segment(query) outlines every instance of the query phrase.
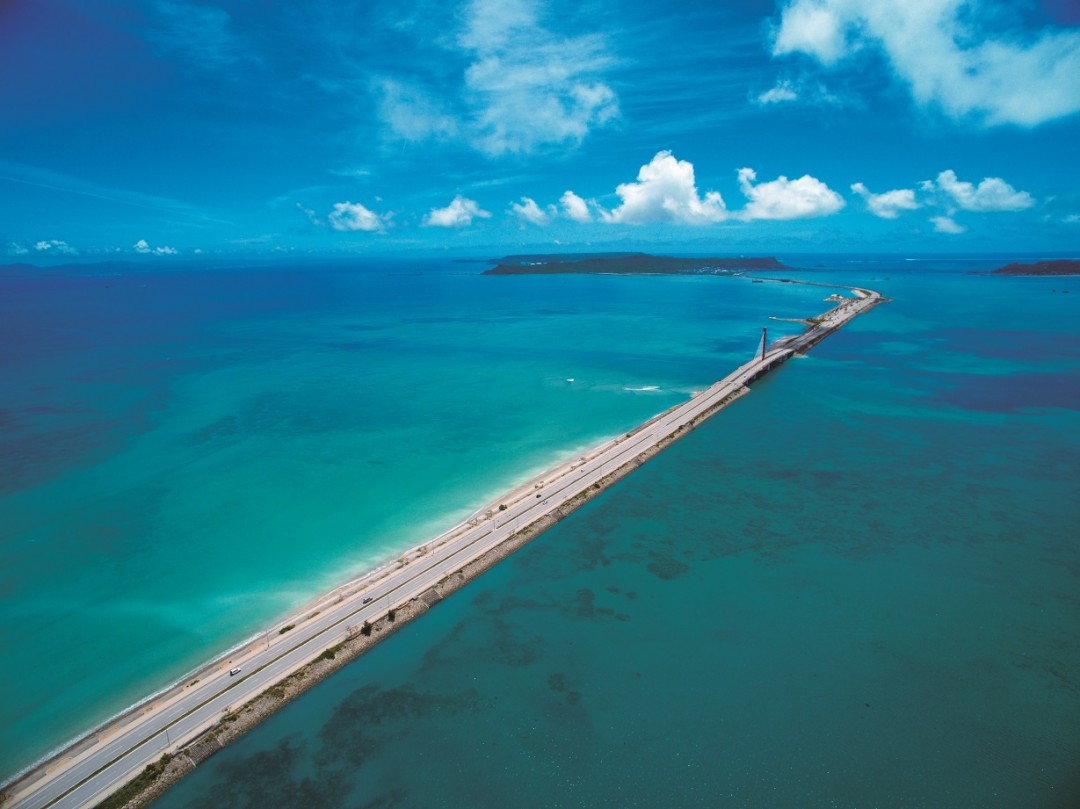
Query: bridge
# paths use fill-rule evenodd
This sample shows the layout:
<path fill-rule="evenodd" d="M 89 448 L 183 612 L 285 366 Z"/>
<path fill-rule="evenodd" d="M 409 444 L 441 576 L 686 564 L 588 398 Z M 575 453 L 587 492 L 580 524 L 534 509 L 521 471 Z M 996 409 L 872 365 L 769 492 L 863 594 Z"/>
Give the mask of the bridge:
<path fill-rule="evenodd" d="M 312 663 L 329 648 L 355 641 L 358 627 L 388 620 L 390 612 L 417 605 L 414 615 L 534 537 L 749 390 L 748 386 L 797 354 L 805 352 L 847 322 L 885 300 L 878 292 L 845 286 L 854 295 L 818 317 L 808 319 L 808 330 L 767 345 L 765 331 L 753 358 L 689 400 L 658 415 L 631 431 L 607 442 L 513 490 L 443 534 L 409 551 L 394 561 L 344 585 L 239 648 L 227 652 L 165 691 L 155 694 L 75 742 L 6 786 L 0 798 L 1 809 L 65 809 L 92 805 L 108 796 L 165 754 L 180 754 L 244 705 Z M 197 757 L 187 758 L 191 769 Z"/>

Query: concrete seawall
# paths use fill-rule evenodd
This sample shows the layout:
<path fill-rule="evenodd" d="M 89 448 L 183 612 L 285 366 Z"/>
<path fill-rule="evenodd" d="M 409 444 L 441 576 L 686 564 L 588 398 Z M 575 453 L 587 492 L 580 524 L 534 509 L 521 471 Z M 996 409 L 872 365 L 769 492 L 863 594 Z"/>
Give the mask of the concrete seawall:
<path fill-rule="evenodd" d="M 747 386 L 796 355 L 808 350 L 848 321 L 885 300 L 875 291 L 835 286 L 856 295 L 813 319 L 804 333 L 779 340 L 688 401 L 510 491 L 462 523 L 374 571 L 341 586 L 243 646 L 229 651 L 177 683 L 80 739 L 8 785 L 0 796 L 0 808 L 87 807 L 120 790 L 114 805 L 142 805 L 237 736 L 543 532 L 749 390 Z M 123 787 L 138 775 L 138 783 Z"/>

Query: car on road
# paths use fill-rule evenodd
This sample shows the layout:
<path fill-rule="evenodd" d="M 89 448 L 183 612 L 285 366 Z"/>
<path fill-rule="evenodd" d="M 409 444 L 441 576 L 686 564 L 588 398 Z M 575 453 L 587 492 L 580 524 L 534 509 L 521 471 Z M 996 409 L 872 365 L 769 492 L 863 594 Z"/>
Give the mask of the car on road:
<path fill-rule="evenodd" d="M 369 597 L 365 597 L 362 602 L 363 604 L 367 604 L 371 602 L 373 598 Z"/>
<path fill-rule="evenodd" d="M 242 669 L 240 668 L 242 667 L 233 667 L 229 672 L 229 676 L 234 676 L 240 673 Z"/>

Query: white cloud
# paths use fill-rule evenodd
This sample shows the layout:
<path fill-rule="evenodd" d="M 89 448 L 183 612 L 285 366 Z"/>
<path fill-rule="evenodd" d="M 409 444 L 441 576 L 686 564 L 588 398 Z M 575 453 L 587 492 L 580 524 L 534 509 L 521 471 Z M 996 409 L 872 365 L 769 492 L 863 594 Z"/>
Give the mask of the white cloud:
<path fill-rule="evenodd" d="M 719 192 L 711 191 L 701 197 L 696 186 L 693 166 L 690 162 L 677 160 L 670 151 L 661 151 L 647 164 L 641 167 L 637 176 L 637 182 L 620 184 L 615 192 L 623 202 L 612 211 L 601 211 L 602 220 L 609 223 L 642 224 L 661 222 L 695 225 L 704 225 L 725 220 L 729 214 Z"/>
<path fill-rule="evenodd" d="M 541 209 L 535 201 L 528 197 L 522 197 L 520 203 L 512 203 L 511 210 L 522 221 L 541 226 L 549 224 L 555 212 L 554 206 L 548 206 L 547 210 Z"/>
<path fill-rule="evenodd" d="M 571 220 L 582 224 L 591 222 L 592 218 L 586 201 L 571 190 L 567 190 L 560 198 L 560 202 L 564 215 Z"/>
<path fill-rule="evenodd" d="M 20 243 L 13 242 L 9 243 L 7 252 L 11 255 L 26 255 L 30 253 L 30 250 Z"/>
<path fill-rule="evenodd" d="M 458 123 L 442 101 L 428 94 L 421 87 L 391 79 L 381 79 L 375 86 L 380 116 L 396 136 L 412 141 L 419 141 L 431 139 L 442 140 L 455 136 L 458 131 Z"/>
<path fill-rule="evenodd" d="M 338 176 L 362 179 L 370 177 L 375 173 L 372 170 L 361 167 L 337 169 L 330 169 L 330 173 Z"/>
<path fill-rule="evenodd" d="M 296 203 L 296 208 L 304 214 L 312 225 L 320 226 L 324 224 L 313 209 L 308 208 L 298 201 Z"/>
<path fill-rule="evenodd" d="M 920 207 L 913 189 L 897 189 L 877 194 L 872 193 L 863 183 L 857 182 L 851 186 L 851 190 L 864 199 L 870 212 L 881 218 L 890 219 L 896 219 L 902 211 L 914 210 Z"/>
<path fill-rule="evenodd" d="M 773 55 L 783 55 L 794 52 L 802 52 L 813 56 L 826 65 L 832 65 L 847 53 L 848 47 L 842 18 L 831 7 L 829 0 L 794 0 L 782 11 L 780 27 L 776 33 L 773 50 Z"/>
<path fill-rule="evenodd" d="M 1036 200 L 1027 191 L 1018 191 L 999 177 L 986 177 L 976 186 L 969 182 L 959 181 L 953 170 L 945 170 L 938 175 L 935 184 L 928 181 L 923 184 L 924 189 L 936 188 L 947 195 L 959 208 L 970 211 L 989 212 L 1024 210 L 1033 206 Z"/>
<path fill-rule="evenodd" d="M 442 4 L 443 11 L 425 10 L 427 17 L 440 13 L 458 22 L 456 27 L 441 21 L 439 35 L 420 38 L 416 41 L 427 58 L 434 43 L 451 52 L 441 58 L 416 60 L 411 72 L 370 78 L 367 85 L 389 134 L 412 141 L 462 141 L 490 158 L 577 146 L 594 130 L 607 124 L 619 116 L 618 99 L 605 75 L 615 63 L 605 38 L 595 34 L 578 34 L 575 23 L 563 23 L 573 33 L 566 36 L 554 28 L 563 19 L 547 9 L 547 0 L 463 0 L 459 3 Z M 400 20 L 394 27 L 396 35 L 428 28 Z"/>
<path fill-rule="evenodd" d="M 823 82 L 810 80 L 806 75 L 795 79 L 787 78 L 779 79 L 773 87 L 752 98 L 754 102 L 762 107 L 790 104 L 809 105 L 827 107 L 859 106 L 857 100 L 841 96 L 829 90 Z"/>
<path fill-rule="evenodd" d="M 384 231 L 389 220 L 389 215 L 381 215 L 372 211 L 361 204 L 347 201 L 334 204 L 332 210 L 326 219 L 334 230 L 349 232 L 353 231 L 376 232 Z"/>
<path fill-rule="evenodd" d="M 742 221 L 765 220 L 786 220 L 830 215 L 840 210 L 845 203 L 842 197 L 816 178 L 806 175 L 792 181 L 782 175 L 775 180 L 755 185 L 756 172 L 749 168 L 739 169 L 738 176 L 740 187 L 749 202 L 742 210 L 729 211 L 719 191 L 708 191 L 702 196 L 697 189 L 693 165 L 687 161 L 677 160 L 670 151 L 661 151 L 647 164 L 641 167 L 636 182 L 621 184 L 615 190 L 623 202 L 611 211 L 600 210 L 601 220 L 611 224 L 644 224 L 665 222 L 692 225 L 704 225 L 735 219 Z"/>
<path fill-rule="evenodd" d="M 998 36 L 988 32 L 985 23 L 1006 17 L 1000 3 L 965 0 L 790 0 L 783 9 L 773 44 L 773 55 L 804 53 L 830 68 L 859 50 L 881 50 L 896 76 L 908 86 L 918 104 L 937 106 L 954 119 L 972 116 L 990 125 L 1009 124 L 1033 126 L 1080 111 L 1080 29 L 1046 30 L 1027 36 L 1015 31 Z"/>
<path fill-rule="evenodd" d="M 61 254 L 64 255 L 75 255 L 79 252 L 63 240 L 52 239 L 50 240 L 43 240 L 37 241 L 34 245 L 34 249 L 40 252 Z"/>
<path fill-rule="evenodd" d="M 763 105 L 776 104 L 798 100 L 799 95 L 793 83 L 789 80 L 784 79 L 778 82 L 775 86 L 768 90 L 759 94 L 756 99 L 759 104 Z"/>
<path fill-rule="evenodd" d="M 775 180 L 753 185 L 757 173 L 751 168 L 741 168 L 738 173 L 740 186 L 749 203 L 737 216 L 744 220 L 785 220 L 832 215 L 846 205 L 842 197 L 816 178 L 806 175 L 792 181 L 783 175 Z"/>
<path fill-rule="evenodd" d="M 465 13 L 465 27 L 457 43 L 473 60 L 465 72 L 465 96 L 471 109 L 470 120 L 471 140 L 479 150 L 491 156 L 531 152 L 543 147 L 580 143 L 593 127 L 604 125 L 619 114 L 615 93 L 599 76 L 613 62 L 606 54 L 604 42 L 597 36 L 560 37 L 542 27 L 535 0 L 471 0 Z"/>
<path fill-rule="evenodd" d="M 961 234 L 966 232 L 967 228 L 954 221 L 950 216 L 938 216 L 930 218 L 930 222 L 934 224 L 934 228 L 935 232 L 950 234 Z"/>
<path fill-rule="evenodd" d="M 491 218 L 491 213 L 480 208 L 476 201 L 457 195 L 446 208 L 433 208 L 424 220 L 424 226 L 430 226 L 452 228 L 458 228 L 470 226 L 474 218 Z"/>
<path fill-rule="evenodd" d="M 133 245 L 133 249 L 140 254 L 149 255 L 178 255 L 179 251 L 173 247 L 167 246 L 163 246 L 151 247 L 145 239 L 140 239 Z"/>

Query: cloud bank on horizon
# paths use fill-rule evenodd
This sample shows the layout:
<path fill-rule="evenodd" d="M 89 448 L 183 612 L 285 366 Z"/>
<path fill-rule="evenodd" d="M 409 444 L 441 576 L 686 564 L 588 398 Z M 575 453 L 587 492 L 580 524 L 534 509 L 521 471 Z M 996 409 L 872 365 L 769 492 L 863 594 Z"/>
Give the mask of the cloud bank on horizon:
<path fill-rule="evenodd" d="M 258 8 L 240 0 L 45 0 L 8 6 L 0 19 L 10 44 L 0 76 L 0 102 L 9 113 L 0 124 L 0 247 L 11 257 L 169 256 L 276 250 L 322 253 L 583 243 L 628 246 L 709 244 L 741 251 L 843 246 L 903 249 L 959 246 L 1070 249 L 1080 240 L 1080 170 L 1074 156 L 1080 128 L 1080 16 L 1050 1 L 1017 8 L 1001 0 L 754 0 L 722 8 L 663 10 L 639 0 L 578 4 L 565 0 L 463 0 L 446 4 L 392 0 L 290 0 Z"/>

